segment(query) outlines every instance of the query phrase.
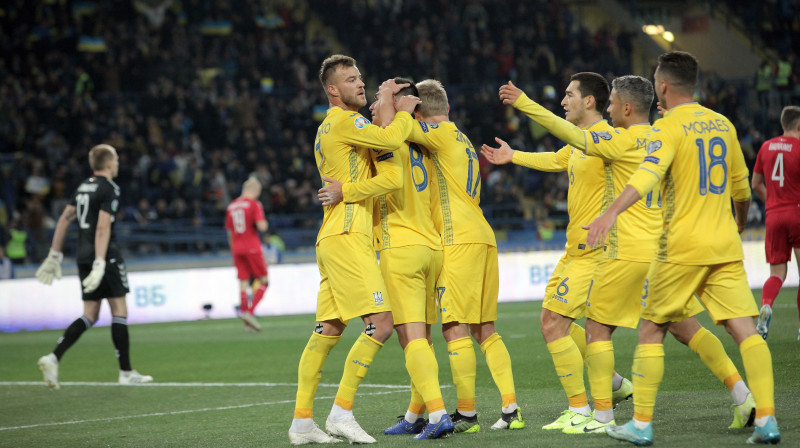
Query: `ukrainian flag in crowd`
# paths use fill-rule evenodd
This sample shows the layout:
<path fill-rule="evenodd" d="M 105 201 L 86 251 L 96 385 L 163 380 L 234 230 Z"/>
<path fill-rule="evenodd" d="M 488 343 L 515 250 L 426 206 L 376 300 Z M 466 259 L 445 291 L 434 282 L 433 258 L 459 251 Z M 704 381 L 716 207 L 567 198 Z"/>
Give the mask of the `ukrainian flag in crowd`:
<path fill-rule="evenodd" d="M 312 116 L 315 121 L 322 122 L 326 118 L 328 109 L 328 105 L 315 105 L 312 109 Z"/>
<path fill-rule="evenodd" d="M 96 9 L 96 4 L 92 1 L 77 1 L 73 4 L 72 9 L 73 17 L 79 17 L 85 15 L 89 15 L 94 13 Z"/>
<path fill-rule="evenodd" d="M 283 27 L 284 25 L 283 19 L 278 15 L 273 13 L 267 16 L 262 16 L 260 15 L 256 17 L 256 23 L 259 27 L 269 29 L 273 29 Z"/>
<path fill-rule="evenodd" d="M 267 77 L 263 77 L 260 83 L 261 91 L 265 93 L 272 93 L 272 92 L 274 88 L 274 82 L 273 78 Z"/>
<path fill-rule="evenodd" d="M 232 25 L 230 21 L 223 20 L 221 21 L 215 21 L 207 20 L 202 23 L 200 28 L 201 34 L 219 36 L 230 35 L 232 31 Z"/>
<path fill-rule="evenodd" d="M 104 38 L 103 37 L 81 36 L 78 41 L 78 45 L 77 47 L 78 51 L 87 52 L 106 52 L 108 48 Z"/>

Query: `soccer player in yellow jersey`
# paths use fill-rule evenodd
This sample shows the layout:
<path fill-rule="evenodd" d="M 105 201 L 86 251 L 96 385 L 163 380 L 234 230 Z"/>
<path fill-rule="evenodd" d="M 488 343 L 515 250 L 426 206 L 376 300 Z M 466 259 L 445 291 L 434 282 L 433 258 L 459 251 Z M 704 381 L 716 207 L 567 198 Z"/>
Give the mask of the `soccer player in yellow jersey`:
<path fill-rule="evenodd" d="M 317 238 L 317 260 L 321 277 L 316 316 L 316 325 L 298 365 L 298 386 L 294 416 L 289 432 L 291 444 L 328 443 L 339 441 L 321 431 L 313 421 L 313 401 L 327 355 L 339 339 L 349 320 L 356 317 L 362 318 L 366 327 L 349 352 L 332 410 L 326 422 L 326 429 L 330 434 L 344 436 L 352 443 L 374 443 L 375 439 L 368 435 L 356 422 L 352 410 L 355 393 L 378 351 L 393 332 L 393 322 L 386 290 L 373 250 L 372 199 L 349 203 L 341 203 L 325 208 L 323 222 Z M 372 124 L 356 111 L 366 105 L 364 85 L 354 59 L 341 55 L 334 55 L 322 62 L 319 77 L 331 105 L 318 131 L 315 143 L 315 157 L 320 175 L 340 181 L 363 182 L 371 176 L 371 158 L 369 152 L 373 150 L 393 150 L 401 146 L 406 139 L 414 122 L 410 114 L 419 102 L 418 98 L 407 96 L 398 101 L 398 111 L 391 125 L 384 129 Z M 379 88 L 379 95 L 391 97 L 391 91 Z"/>
<path fill-rule="evenodd" d="M 634 358 L 634 417 L 626 425 L 609 427 L 606 431 L 611 437 L 641 445 L 651 445 L 653 440 L 652 418 L 657 390 L 663 376 L 664 366 L 663 340 L 669 325 L 686 319 L 693 294 L 697 294 L 717 324 L 723 325 L 739 347 L 756 406 L 755 429 L 747 443 L 776 443 L 781 440 L 774 413 L 774 389 L 771 354 L 764 340 L 757 334 L 753 320 L 758 313 L 744 270 L 741 240 L 738 234 L 744 227 L 750 198 L 747 169 L 734 127 L 727 118 L 693 102 L 693 93 L 697 84 L 698 64 L 693 55 L 684 52 L 672 51 L 661 55 L 654 76 L 656 93 L 666 112 L 648 134 L 644 161 L 617 198 L 602 215 L 585 227 L 588 231 L 588 245 L 602 244 L 620 214 L 634 204 L 661 181 L 664 206 L 664 222 L 656 257 L 647 274 L 649 294 L 642 309 L 639 342 Z M 734 204 L 735 218 L 731 215 L 731 198 Z"/>
<path fill-rule="evenodd" d="M 632 206 L 629 212 L 621 216 L 610 236 L 605 258 L 596 271 L 586 310 L 586 363 L 595 407 L 594 419 L 581 425 L 564 427 L 567 434 L 605 433 L 604 426 L 615 425 L 612 404 L 612 377 L 614 373 L 614 356 L 611 335 L 617 326 L 635 328 L 639 322 L 640 301 L 647 299 L 648 285 L 645 277 L 655 252 L 662 225 L 660 188 L 656 188 Z M 649 112 L 654 97 L 652 83 L 639 76 L 623 76 L 613 80 L 607 110 L 615 126 L 614 132 L 601 134 L 583 130 L 556 115 L 529 99 L 512 83 L 502 87 L 500 93 L 509 102 L 520 102 L 519 108 L 557 137 L 589 155 L 602 158 L 613 183 L 615 195 L 619 194 L 645 157 L 646 135 L 650 131 Z M 669 330 L 678 340 L 692 349 L 706 365 L 728 388 L 733 398 L 735 411 L 731 430 L 752 424 L 755 411 L 751 394 L 718 338 L 700 325 L 695 317 L 670 325 Z M 491 157 L 511 159 L 513 150 L 503 141 L 499 148 L 485 148 Z M 688 315 L 693 316 L 704 310 L 696 298 Z"/>
<path fill-rule="evenodd" d="M 499 284 L 498 261 L 495 235 L 480 209 L 480 174 L 477 154 L 468 138 L 450 121 L 447 95 L 441 83 L 429 78 L 417 84 L 422 103 L 416 113 L 417 122 L 408 139 L 430 150 L 435 168 L 431 175 L 436 177 L 441 203 L 440 231 L 444 250 L 444 264 L 437 287 L 443 326 L 443 334 L 447 342 L 452 374 L 457 391 L 458 403 L 456 412 L 451 415 L 456 432 L 476 432 L 480 430 L 475 409 L 476 358 L 470 334 L 478 341 L 496 385 L 500 391 L 502 402 L 501 417 L 491 429 L 520 429 L 525 427 L 516 399 L 510 356 L 506 347 L 495 328 Z"/>
<path fill-rule="evenodd" d="M 436 282 L 442 269 L 443 257 L 441 239 L 435 226 L 432 214 L 438 208 L 439 194 L 434 181 L 432 161 L 428 152 L 414 144 L 405 143 L 393 152 L 377 150 L 371 153 L 377 170 L 377 176 L 364 182 L 342 184 L 326 177 L 331 183 L 319 191 L 324 205 L 330 205 L 341 200 L 350 203 L 377 196 L 375 238 L 380 254 L 380 267 L 391 303 L 394 322 L 400 344 L 404 350 L 407 369 L 412 380 L 412 401 L 406 413 L 391 427 L 384 430 L 384 434 L 395 435 L 417 434 L 416 439 L 428 439 L 444 437 L 453 432 L 453 425 L 444 405 L 438 380 L 438 365 L 430 343 L 430 324 L 436 323 Z M 416 87 L 407 80 L 398 78 L 388 81 L 397 98 L 407 95 L 419 96 Z M 377 99 L 370 107 L 374 124 L 385 127 L 390 121 L 383 118 L 380 103 L 385 100 Z M 392 192 L 383 185 L 403 185 L 400 190 Z M 426 408 L 429 414 L 428 422 L 423 418 Z M 390 111 L 394 115 L 394 104 Z"/>
<path fill-rule="evenodd" d="M 589 156 L 567 144 L 557 152 L 531 153 L 510 150 L 498 152 L 484 144 L 481 151 L 491 163 L 502 164 L 510 162 L 538 170 L 554 172 L 567 171 L 569 176 L 568 205 L 570 221 L 567 227 L 566 252 L 559 261 L 546 288 L 541 317 L 541 329 L 558 375 L 569 401 L 569 406 L 558 419 L 542 428 L 548 430 L 559 430 L 584 424 L 592 419 L 584 382 L 583 371 L 586 339 L 584 330 L 573 321 L 585 315 L 586 300 L 591 290 L 595 268 L 603 261 L 603 248 L 594 249 L 585 244 L 586 232 L 581 229 L 579 223 L 597 216 L 613 196 L 613 184 L 608 184 L 605 164 L 602 159 Z M 585 72 L 572 75 L 561 103 L 565 110 L 567 121 L 596 135 L 609 136 L 614 130 L 601 116 L 609 96 L 608 82 L 599 74 Z M 501 100 L 523 111 L 531 101 L 517 88 L 515 92 L 501 92 Z M 620 401 L 630 396 L 631 386 L 629 381 L 614 372 L 615 400 Z"/>

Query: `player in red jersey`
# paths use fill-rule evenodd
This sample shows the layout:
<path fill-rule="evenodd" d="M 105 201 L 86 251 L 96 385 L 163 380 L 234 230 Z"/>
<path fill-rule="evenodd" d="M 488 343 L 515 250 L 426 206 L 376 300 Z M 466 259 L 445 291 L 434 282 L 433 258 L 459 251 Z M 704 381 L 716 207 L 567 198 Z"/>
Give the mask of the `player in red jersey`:
<path fill-rule="evenodd" d="M 761 146 L 757 158 L 752 179 L 752 188 L 766 205 L 766 235 L 765 239 L 766 259 L 770 266 L 770 276 L 764 284 L 762 294 L 762 305 L 757 323 L 757 330 L 763 338 L 767 339 L 773 304 L 787 274 L 787 264 L 791 257 L 791 251 L 794 250 L 796 262 L 800 257 L 800 106 L 786 106 L 781 113 L 781 124 L 785 134 L 767 141 Z M 800 311 L 800 292 L 798 292 L 797 303 Z"/>
<path fill-rule="evenodd" d="M 260 243 L 259 232 L 266 232 L 268 228 L 262 205 L 257 198 L 261 195 L 262 186 L 256 178 L 250 177 L 243 185 L 241 196 L 236 199 L 227 207 L 225 225 L 232 254 L 240 285 L 240 316 L 248 327 L 257 330 L 262 329 L 253 315 L 254 310 L 265 294 L 268 283 L 267 269 Z M 247 289 L 250 278 L 255 278 L 259 280 L 260 285 L 253 295 L 252 304 L 249 304 Z"/>

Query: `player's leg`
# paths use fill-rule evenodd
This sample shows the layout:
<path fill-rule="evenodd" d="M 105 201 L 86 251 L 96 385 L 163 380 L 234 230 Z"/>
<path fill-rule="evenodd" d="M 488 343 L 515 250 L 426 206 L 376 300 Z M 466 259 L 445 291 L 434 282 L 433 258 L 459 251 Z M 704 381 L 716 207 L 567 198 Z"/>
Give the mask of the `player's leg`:
<path fill-rule="evenodd" d="M 587 317 L 586 324 L 587 339 L 591 341 L 588 345 L 586 361 L 588 378 L 595 408 L 594 419 L 602 425 L 593 424 L 594 429 L 600 428 L 604 425 L 613 424 L 614 420 L 613 385 L 612 378 L 615 372 L 615 365 L 614 350 L 611 336 L 616 326 L 603 324 Z"/>
<path fill-rule="evenodd" d="M 453 382 L 456 388 L 457 400 L 457 408 L 452 416 L 456 432 L 477 432 L 481 429 L 478 423 L 475 401 L 476 357 L 472 339 L 469 334 L 468 325 L 457 322 L 447 322 L 446 311 L 442 311 L 442 317 L 443 321 L 442 332 L 447 345 L 448 354 Z M 452 309 L 453 305 L 445 305 L 444 297 L 441 305 L 447 309 Z"/>
<path fill-rule="evenodd" d="M 393 322 L 391 310 L 362 316 L 365 328 L 350 350 L 346 359 L 343 372 L 332 408 L 326 423 L 326 427 L 329 433 L 345 437 L 353 443 L 374 443 L 375 439 L 368 435 L 357 423 L 353 415 L 353 405 L 358 387 L 370 368 L 376 355 L 393 332 Z"/>
<path fill-rule="evenodd" d="M 769 327 L 773 310 L 773 304 L 785 280 L 787 272 L 787 264 L 791 258 L 791 240 L 798 231 L 793 229 L 795 225 L 781 215 L 771 215 L 767 217 L 765 239 L 765 252 L 766 260 L 770 265 L 770 276 L 765 282 L 762 288 L 761 306 L 756 326 L 757 332 L 766 340 L 768 336 Z"/>
<path fill-rule="evenodd" d="M 716 323 L 723 324 L 739 347 L 749 386 L 756 403 L 755 430 L 749 442 L 776 442 L 780 440 L 780 435 L 775 418 L 774 399 L 774 384 L 771 354 L 765 340 L 758 335 L 753 319 L 758 313 L 742 262 L 740 261 L 713 266 L 702 290 L 698 291 L 699 297 Z"/>
<path fill-rule="evenodd" d="M 468 259 L 474 260 L 478 266 L 483 265 L 483 270 L 480 301 L 480 313 L 477 319 L 470 317 L 470 333 L 479 344 L 493 379 L 500 392 L 501 398 L 501 416 L 491 428 L 496 429 L 523 429 L 525 425 L 516 398 L 511 359 L 507 348 L 502 339 L 495 329 L 495 322 L 497 318 L 497 307 L 499 292 L 499 271 L 497 250 L 494 246 L 475 244 L 467 248 L 475 254 Z"/>
<path fill-rule="evenodd" d="M 239 273 L 241 297 L 240 312 L 240 318 L 244 321 L 246 330 L 247 328 L 257 331 L 261 331 L 261 326 L 253 314 L 254 306 L 256 302 L 255 297 L 260 292 L 262 297 L 266 289 L 264 278 L 266 275 L 266 269 L 263 257 L 260 253 L 258 254 L 243 254 L 237 256 Z M 247 291 L 250 278 L 256 278 L 253 287 L 253 298 L 252 303 L 248 303 L 249 301 Z M 260 283 L 256 289 L 255 283 Z"/>
<path fill-rule="evenodd" d="M 325 362 L 331 350 L 338 342 L 342 333 L 346 327 L 346 322 L 339 319 L 340 313 L 336 306 L 326 267 L 323 262 L 318 247 L 317 258 L 321 278 L 317 301 L 316 320 L 315 328 L 304 349 L 298 365 L 298 384 L 293 419 L 288 433 L 290 442 L 295 445 L 310 443 L 332 443 L 340 440 L 331 437 L 320 429 L 313 420 L 313 403 L 320 380 Z"/>
<path fill-rule="evenodd" d="M 578 346 L 570 333 L 574 320 L 583 316 L 585 312 L 586 299 L 590 293 L 594 271 L 602 259 L 602 254 L 598 252 L 597 256 L 572 257 L 568 255 L 563 256 L 556 267 L 546 289 L 540 318 L 541 330 L 554 364 L 556 372 L 568 398 L 569 406 L 558 419 L 542 428 L 549 430 L 563 430 L 567 425 L 574 426 L 585 423 L 592 418 L 584 383 L 584 359 Z"/>
<path fill-rule="evenodd" d="M 315 329 L 304 349 L 298 367 L 298 385 L 293 420 L 289 430 L 289 438 L 291 443 L 296 445 L 310 443 L 332 443 L 340 440 L 331 437 L 320 429 L 313 420 L 313 403 L 322 374 L 324 364 L 331 350 L 338 342 L 342 333 L 346 327 L 345 323 L 337 319 L 316 322 Z"/>
<path fill-rule="evenodd" d="M 268 274 L 263 276 L 259 277 L 260 284 L 253 294 L 253 298 L 250 310 L 253 314 L 257 306 L 263 299 L 267 290 L 268 286 Z"/>
<path fill-rule="evenodd" d="M 663 340 L 666 334 L 669 323 L 657 323 L 643 318 L 640 322 L 639 341 L 634 356 L 632 371 L 634 394 L 634 413 L 631 421 L 622 426 L 613 426 L 606 429 L 607 433 L 613 438 L 632 442 L 638 445 L 650 445 L 653 439 L 652 422 L 657 392 L 664 373 L 664 359 Z"/>
<path fill-rule="evenodd" d="M 765 340 L 767 339 L 773 310 L 772 307 L 786 277 L 787 271 L 787 263 L 781 264 L 770 264 L 770 276 L 765 282 L 762 289 L 762 293 L 761 306 L 756 324 L 757 331 Z"/>
<path fill-rule="evenodd" d="M 655 261 L 650 264 L 646 285 L 647 293 L 641 297 L 641 317 L 639 329 L 639 340 L 634 356 L 634 361 L 632 366 L 634 411 L 633 419 L 624 425 L 607 428 L 607 433 L 613 438 L 648 446 L 653 440 L 653 427 L 652 422 L 657 393 L 664 371 L 664 356 L 663 341 L 671 322 L 684 321 L 688 316 L 688 303 L 699 286 L 704 283 L 709 272 L 709 268 L 701 266 L 687 266 Z"/>
<path fill-rule="evenodd" d="M 120 297 L 109 298 L 108 302 L 111 310 L 112 318 L 111 331 L 112 341 L 115 347 L 120 369 L 119 378 L 119 383 L 124 384 L 135 384 L 148 383 L 154 381 L 151 375 L 142 375 L 131 367 L 129 335 L 127 321 L 127 308 L 125 296 Z"/>
<path fill-rule="evenodd" d="M 480 431 L 475 404 L 476 356 L 472 339 L 469 333 L 470 314 L 473 314 L 473 322 L 478 322 L 480 311 L 480 301 L 482 290 L 483 265 L 472 259 L 469 247 L 474 245 L 455 245 L 444 247 L 444 264 L 437 283 L 437 288 L 442 324 L 442 333 L 447 344 L 449 362 L 457 396 L 457 410 L 451 415 L 455 428 L 455 432 L 476 432 Z"/>
<path fill-rule="evenodd" d="M 727 354 L 721 342 L 716 336 L 701 325 L 694 316 L 680 322 L 675 322 L 670 325 L 669 331 L 678 341 L 687 346 L 697 355 L 707 367 L 728 389 L 732 397 L 734 410 L 734 420 L 728 429 L 735 429 L 752 425 L 755 414 L 755 403 L 749 389 L 746 385 L 737 369 Z M 698 302 L 697 307 L 703 308 Z"/>
<path fill-rule="evenodd" d="M 268 285 L 268 273 L 266 263 L 262 254 L 258 253 L 259 254 L 252 254 L 249 261 L 251 266 L 253 276 L 258 279 L 258 286 L 254 286 L 253 291 L 252 302 L 248 310 L 251 315 L 253 315 L 256 307 L 263 298 L 266 292 Z"/>
<path fill-rule="evenodd" d="M 330 434 L 344 436 L 352 443 L 374 443 L 375 439 L 365 432 L 355 420 L 352 410 L 357 388 L 367 373 L 376 355 L 394 331 L 394 324 L 387 289 L 377 262 L 370 237 L 360 234 L 344 234 L 326 238 L 318 243 L 318 257 L 322 258 L 329 277 L 336 308 L 344 321 L 360 316 L 364 323 L 364 330 L 355 342 L 348 354 L 333 406 L 326 422 L 326 428 Z"/>
<path fill-rule="evenodd" d="M 58 380 L 59 363 L 65 352 L 79 339 L 82 334 L 92 326 L 99 316 L 100 300 L 83 300 L 83 314 L 69 325 L 63 334 L 58 340 L 53 352 L 41 357 L 38 361 L 38 365 L 43 374 L 45 383 L 52 389 L 56 390 L 60 388 Z"/>
<path fill-rule="evenodd" d="M 516 398 L 511 359 L 508 351 L 500 336 L 496 331 L 493 321 L 470 325 L 471 334 L 479 343 L 494 381 L 500 392 L 502 402 L 501 407 L 501 418 L 490 428 L 495 429 L 523 429 L 525 425 Z M 493 315 L 496 317 L 496 310 Z"/>

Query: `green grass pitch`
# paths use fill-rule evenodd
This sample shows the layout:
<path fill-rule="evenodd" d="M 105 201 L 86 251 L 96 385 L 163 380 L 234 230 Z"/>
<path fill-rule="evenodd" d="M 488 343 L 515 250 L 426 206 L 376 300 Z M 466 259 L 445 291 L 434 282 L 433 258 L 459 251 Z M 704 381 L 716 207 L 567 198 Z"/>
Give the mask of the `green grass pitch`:
<path fill-rule="evenodd" d="M 89 330 L 61 361 L 59 392 L 46 389 L 35 362 L 51 350 L 62 331 L 24 332 L 0 335 L 0 447 L 288 447 L 287 431 L 292 417 L 297 363 L 314 324 L 312 315 L 260 318 L 265 330 L 258 334 L 244 333 L 240 320 L 222 320 L 131 326 L 133 366 L 143 373 L 153 375 L 158 383 L 151 386 L 116 386 L 118 371 L 108 327 Z M 528 427 L 519 431 L 492 431 L 488 428 L 499 416 L 500 398 L 478 347 L 477 404 L 482 431 L 477 434 L 459 434 L 443 440 L 420 442 L 426 446 L 511 447 L 548 446 L 589 447 L 624 446 L 604 435 L 572 436 L 540 430 L 566 408 L 566 401 L 539 330 L 540 302 L 501 304 L 497 327 L 511 354 L 518 398 Z M 655 445 L 718 447 L 742 445 L 753 430 L 728 431 L 732 416 L 730 395 L 690 350 L 667 336 L 665 377 L 659 391 L 655 419 Z M 784 446 L 800 446 L 800 414 L 796 413 L 800 397 L 800 345 L 795 300 L 797 288 L 784 288 L 776 303 L 769 340 L 774 366 L 776 407 Z M 405 411 L 408 401 L 407 376 L 401 351 L 394 336 L 377 357 L 356 398 L 355 413 L 359 423 L 385 447 L 405 446 L 412 441 L 405 437 L 383 435 L 381 431 Z M 317 423 L 323 428 L 349 348 L 363 325 L 355 320 L 327 361 L 315 406 Z M 440 326 L 434 326 L 434 338 L 445 402 L 452 413 L 456 400 Z M 621 329 L 615 334 L 616 368 L 628 378 L 637 335 L 634 330 Z M 740 353 L 724 330 L 711 324 L 706 313 L 700 321 L 722 340 L 731 358 L 744 376 Z M 617 423 L 622 424 L 632 416 L 632 401 L 617 406 Z"/>

